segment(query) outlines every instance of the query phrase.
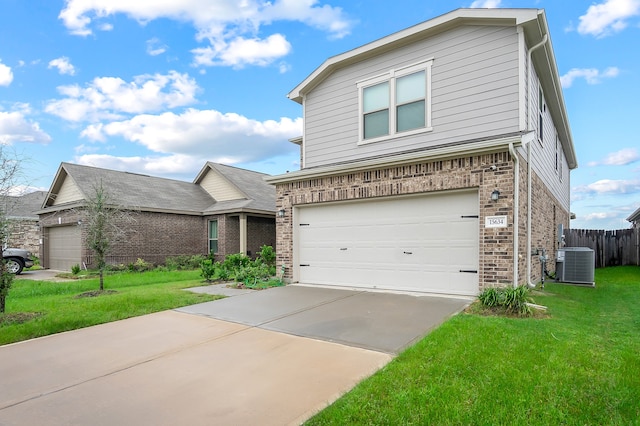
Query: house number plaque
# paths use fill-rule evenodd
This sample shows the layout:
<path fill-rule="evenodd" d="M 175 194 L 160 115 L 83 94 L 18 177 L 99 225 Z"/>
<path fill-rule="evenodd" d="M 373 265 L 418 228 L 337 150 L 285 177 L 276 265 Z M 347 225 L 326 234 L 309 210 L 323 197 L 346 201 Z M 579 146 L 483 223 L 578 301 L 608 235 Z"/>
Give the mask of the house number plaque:
<path fill-rule="evenodd" d="M 488 228 L 503 228 L 507 227 L 507 216 L 487 216 L 485 219 L 485 227 Z"/>

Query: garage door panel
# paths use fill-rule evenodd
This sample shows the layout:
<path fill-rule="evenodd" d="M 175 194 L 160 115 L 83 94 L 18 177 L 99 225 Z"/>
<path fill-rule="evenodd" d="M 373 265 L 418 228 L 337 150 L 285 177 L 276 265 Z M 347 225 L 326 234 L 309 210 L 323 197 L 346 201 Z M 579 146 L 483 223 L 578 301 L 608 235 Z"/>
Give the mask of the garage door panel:
<path fill-rule="evenodd" d="M 81 263 L 81 253 L 82 249 L 81 244 L 80 228 L 76 226 L 63 226 L 61 227 L 49 228 L 48 233 L 48 267 L 57 270 L 70 270 L 72 266 Z"/>
<path fill-rule="evenodd" d="M 298 279 L 303 283 L 435 292 L 454 294 L 477 294 L 478 286 L 477 273 L 467 273 L 459 271 L 476 271 L 478 262 L 478 200 L 476 191 L 449 193 L 417 197 L 395 197 L 363 202 L 309 206 L 297 209 L 298 221 L 306 225 L 298 227 L 296 260 L 302 265 L 298 270 Z"/>

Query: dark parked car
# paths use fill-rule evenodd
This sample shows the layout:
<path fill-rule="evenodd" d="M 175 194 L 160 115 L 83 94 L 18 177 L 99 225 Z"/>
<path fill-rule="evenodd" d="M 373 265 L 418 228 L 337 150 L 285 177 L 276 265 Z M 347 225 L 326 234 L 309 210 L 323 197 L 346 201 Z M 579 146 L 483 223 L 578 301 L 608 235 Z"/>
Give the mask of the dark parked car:
<path fill-rule="evenodd" d="M 28 251 L 24 249 L 12 248 L 7 248 L 3 250 L 3 257 L 6 263 L 7 268 L 8 272 L 12 273 L 17 275 L 21 273 L 24 268 L 33 266 L 32 254 Z"/>

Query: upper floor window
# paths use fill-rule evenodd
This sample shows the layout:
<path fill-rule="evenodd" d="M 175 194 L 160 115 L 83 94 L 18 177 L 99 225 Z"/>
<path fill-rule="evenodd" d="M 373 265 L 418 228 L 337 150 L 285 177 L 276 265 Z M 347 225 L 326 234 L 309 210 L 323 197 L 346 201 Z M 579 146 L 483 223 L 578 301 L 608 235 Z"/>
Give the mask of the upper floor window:
<path fill-rule="evenodd" d="M 546 112 L 546 104 L 544 99 L 544 95 L 541 87 L 539 87 L 539 101 L 538 106 L 539 113 L 538 136 L 538 140 L 542 145 L 544 141 L 544 119 Z"/>
<path fill-rule="evenodd" d="M 431 70 L 432 59 L 408 67 L 390 71 L 389 73 L 366 80 L 358 83 L 360 106 L 360 142 L 365 143 L 386 139 L 390 137 L 418 133 L 431 130 Z"/>

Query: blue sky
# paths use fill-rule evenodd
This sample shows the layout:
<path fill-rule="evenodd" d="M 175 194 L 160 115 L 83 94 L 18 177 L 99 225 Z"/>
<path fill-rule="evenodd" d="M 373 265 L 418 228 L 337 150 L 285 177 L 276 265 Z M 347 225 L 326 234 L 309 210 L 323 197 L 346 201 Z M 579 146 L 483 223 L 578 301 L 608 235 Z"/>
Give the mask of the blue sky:
<path fill-rule="evenodd" d="M 272 174 L 299 169 L 297 147 L 287 140 L 302 134 L 301 106 L 287 99 L 285 95 L 327 58 L 460 7 L 525 7 L 546 9 L 579 165 L 571 174 L 573 228 L 618 229 L 630 227 L 626 219 L 640 204 L 640 143 L 635 126 L 640 115 L 640 0 L 546 1 L 495 0 L 473 1 L 399 0 L 391 2 L 364 0 L 173 0 L 0 0 L 0 144 L 23 158 L 24 183 L 31 187 L 48 189 L 60 163 L 64 161 L 192 181 L 206 161 L 221 162 Z"/>

